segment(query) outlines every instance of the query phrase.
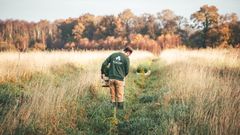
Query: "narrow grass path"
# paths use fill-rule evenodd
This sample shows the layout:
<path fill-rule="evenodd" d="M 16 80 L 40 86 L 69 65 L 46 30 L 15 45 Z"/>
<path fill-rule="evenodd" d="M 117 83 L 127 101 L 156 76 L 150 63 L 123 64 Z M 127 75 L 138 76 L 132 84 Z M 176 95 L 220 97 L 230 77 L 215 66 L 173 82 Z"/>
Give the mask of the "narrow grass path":
<path fill-rule="evenodd" d="M 163 122 L 164 114 L 161 112 L 163 111 L 162 106 L 162 96 L 166 91 L 164 87 L 164 74 L 165 76 L 164 67 L 164 63 L 157 59 L 153 59 L 151 66 L 151 71 L 152 71 L 150 76 L 137 75 L 133 69 L 126 81 L 127 84 L 126 89 L 126 109 L 121 123 L 119 123 L 119 134 L 158 134 L 165 133 L 166 128 L 158 128 L 161 127 L 166 127 Z"/>
<path fill-rule="evenodd" d="M 238 93 L 239 83 L 239 69 L 226 68 L 206 67 L 205 63 L 196 66 L 195 59 L 188 62 L 178 63 L 168 65 L 158 58 L 158 59 L 140 61 L 132 65 L 129 74 L 126 79 L 125 96 L 125 111 L 118 111 L 117 117 L 117 121 L 113 121 L 113 109 L 110 100 L 109 88 L 105 88 L 101 87 L 99 72 L 99 67 L 87 69 L 77 65 L 69 63 L 53 67 L 47 72 L 38 72 L 16 77 L 0 84 L 0 135 L 5 134 L 28 135 L 34 134 L 41 135 L 52 134 L 67 135 L 107 135 L 111 134 L 126 135 L 155 135 L 184 134 L 193 135 L 198 134 L 203 135 L 228 134 L 239 135 L 239 98 Z M 151 76 L 136 75 L 137 66 L 145 62 L 150 63 Z M 203 83 L 209 80 L 212 82 Z M 202 88 L 202 84 L 207 85 Z M 192 76 L 193 72 L 195 76 Z"/>
<path fill-rule="evenodd" d="M 84 131 L 88 130 L 87 134 L 117 134 L 121 135 L 150 134 L 165 134 L 167 131 L 167 127 L 169 123 L 167 118 L 164 117 L 166 112 L 163 108 L 162 98 L 165 92 L 167 92 L 165 86 L 165 64 L 159 59 L 153 59 L 151 62 L 151 71 L 152 71 L 150 76 L 138 75 L 136 73 L 136 69 L 131 69 L 130 73 L 126 79 L 125 94 L 125 111 L 118 111 L 117 118 L 118 122 L 116 129 L 112 132 L 110 131 L 113 114 L 113 110 L 109 101 L 109 92 L 108 88 L 104 88 L 107 92 L 107 94 L 99 95 L 95 98 L 91 102 L 87 101 L 81 102 L 81 105 L 88 103 L 89 108 L 85 108 L 88 115 L 88 122 L 80 122 L 79 129 Z"/>
<path fill-rule="evenodd" d="M 113 108 L 111 107 L 109 89 L 100 87 L 94 83 L 89 83 L 89 86 L 85 86 L 83 92 L 72 94 L 80 88 L 78 80 L 82 80 L 79 77 L 85 72 L 69 65 L 63 70 L 56 69 L 54 73 L 59 72 L 57 75 L 49 74 L 52 76 L 39 75 L 31 79 L 34 82 L 23 84 L 30 88 L 34 87 L 38 88 L 39 82 L 42 82 L 39 91 L 43 91 L 45 87 L 47 92 L 54 92 L 55 94 L 52 93 L 53 98 L 58 98 L 57 93 L 63 91 L 66 95 L 62 97 L 61 103 L 63 109 L 55 108 L 55 114 L 50 115 L 51 117 L 46 122 L 40 121 L 42 125 L 41 128 L 37 123 L 36 119 L 42 120 L 34 113 L 32 113 L 32 119 L 31 123 L 25 124 L 20 123 L 15 130 L 15 134 L 63 134 L 76 135 L 81 134 L 104 135 L 111 134 L 111 117 L 113 117 Z M 170 134 L 174 134 L 176 129 L 174 123 L 180 122 L 184 125 L 188 124 L 186 120 L 190 115 L 188 114 L 189 108 L 180 103 L 173 101 L 166 107 L 164 97 L 169 90 L 166 86 L 166 64 L 159 59 L 153 59 L 150 66 L 152 71 L 150 76 L 138 75 L 136 73 L 136 69 L 132 68 L 126 80 L 125 97 L 125 110 L 117 114 L 118 123 L 116 125 L 114 134 L 125 135 L 134 135 L 139 134 L 144 135 L 151 134 L 149 135 Z M 1 119 L 5 117 L 5 114 L 1 114 Z M 2 132 L 9 133 L 8 129 Z M 28 105 L 27 100 L 25 105 Z M 53 89 L 47 89 L 48 88 L 55 88 Z M 49 85 L 49 87 L 45 86 L 45 85 Z M 19 96 L 13 96 L 17 98 Z M 49 99 L 53 99 L 50 96 Z M 45 107 L 44 103 L 42 106 Z"/>
<path fill-rule="evenodd" d="M 130 135 L 140 134 L 149 135 L 147 134 L 154 135 L 165 134 L 184 133 L 182 130 L 182 132 L 176 127 L 176 123 L 181 123 L 184 125 L 188 124 L 187 120 L 189 116 L 189 108 L 181 103 L 177 101 L 171 101 L 165 104 L 165 96 L 170 90 L 167 88 L 166 83 L 167 67 L 164 62 L 159 59 L 152 60 L 151 68 L 152 72 L 150 76 L 138 75 L 133 71 L 129 76 L 127 80 L 126 95 L 126 108 L 125 113 L 120 119 L 121 121 L 118 126 L 118 134 L 123 135 L 127 134 Z"/>

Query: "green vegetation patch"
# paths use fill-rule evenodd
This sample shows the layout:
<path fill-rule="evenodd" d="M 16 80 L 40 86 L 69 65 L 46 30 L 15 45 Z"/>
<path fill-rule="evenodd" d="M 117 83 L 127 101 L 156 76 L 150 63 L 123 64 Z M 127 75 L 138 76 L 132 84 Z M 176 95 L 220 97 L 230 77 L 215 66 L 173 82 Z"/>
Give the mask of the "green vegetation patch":
<path fill-rule="evenodd" d="M 146 63 L 148 62 L 144 63 L 143 63 L 138 66 L 136 70 L 137 73 L 147 73 L 150 69 L 151 71 L 151 63 L 150 62 Z"/>
<path fill-rule="evenodd" d="M 10 109 L 14 107 L 17 108 L 19 106 L 28 99 L 28 97 L 24 95 L 24 89 L 23 85 L 10 83 L 2 83 L 4 84 L 0 84 L 0 122 L 2 122 L 5 116 Z"/>
<path fill-rule="evenodd" d="M 10 83 L 2 83 L 4 84 L 0 84 L 0 100 L 1 106 L 9 105 L 13 105 L 16 104 L 16 103 L 23 95 L 24 88 L 23 85 Z"/>

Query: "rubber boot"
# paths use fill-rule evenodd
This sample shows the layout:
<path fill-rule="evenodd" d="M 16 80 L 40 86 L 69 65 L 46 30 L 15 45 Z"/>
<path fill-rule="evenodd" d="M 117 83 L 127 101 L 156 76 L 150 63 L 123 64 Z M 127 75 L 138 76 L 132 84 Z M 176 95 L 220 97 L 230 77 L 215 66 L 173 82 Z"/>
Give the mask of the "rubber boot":
<path fill-rule="evenodd" d="M 118 106 L 117 102 L 112 102 L 111 100 L 112 108 L 114 108 Z"/>
<path fill-rule="evenodd" d="M 117 104 L 117 108 L 121 110 L 124 110 L 124 102 L 118 102 Z"/>
<path fill-rule="evenodd" d="M 117 105 L 117 117 L 121 122 L 124 118 L 124 113 L 125 115 L 124 108 L 124 103 L 122 102 L 118 102 Z"/>

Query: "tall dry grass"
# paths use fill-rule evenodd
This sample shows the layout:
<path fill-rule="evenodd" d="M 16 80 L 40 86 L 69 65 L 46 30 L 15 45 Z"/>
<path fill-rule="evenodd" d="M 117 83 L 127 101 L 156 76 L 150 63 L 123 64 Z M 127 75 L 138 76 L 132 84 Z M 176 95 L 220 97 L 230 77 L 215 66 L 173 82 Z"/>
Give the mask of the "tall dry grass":
<path fill-rule="evenodd" d="M 27 132 L 24 134 L 30 134 L 34 133 L 41 134 L 66 134 L 66 129 L 76 129 L 78 121 L 86 121 L 86 108 L 92 103 L 87 103 L 88 99 L 86 98 L 91 98 L 94 102 L 98 102 L 95 100 L 102 95 L 106 97 L 107 91 L 101 88 L 100 77 L 100 72 L 101 64 L 107 56 L 114 52 L 110 51 L 82 52 L 68 52 L 57 51 L 53 52 L 28 52 L 19 54 L 15 52 L 6 52 L 0 53 L 0 80 L 1 88 L 9 88 L 9 86 L 14 85 L 14 87 L 19 87 L 18 90 L 13 92 L 14 98 L 14 104 L 4 111 L 5 114 L 0 123 L 0 134 L 16 134 L 19 132 Z M 153 58 L 152 54 L 147 52 L 135 51 L 130 57 L 131 63 L 136 65 L 143 59 Z"/>
<path fill-rule="evenodd" d="M 188 119 L 173 122 L 175 127 L 175 133 L 196 134 L 232 135 L 240 134 L 240 50 L 215 50 L 211 49 L 205 50 L 183 50 L 173 49 L 162 52 L 161 57 L 167 64 L 166 71 L 167 75 L 166 79 L 167 83 L 166 84 L 169 90 L 164 97 L 165 106 L 167 106 L 171 103 L 181 104 L 190 107 L 188 112 Z"/>
<path fill-rule="evenodd" d="M 25 53 L 9 52 L 1 52 L 0 55 L 0 82 L 9 81 L 16 81 L 20 78 L 23 77 L 27 77 L 33 73 L 36 72 L 48 72 L 50 68 L 56 66 L 60 65 L 63 65 L 67 63 L 71 63 L 78 66 L 81 66 L 87 69 L 91 70 L 94 68 L 99 68 L 100 65 L 104 58 L 105 58 L 110 55 L 114 51 L 88 51 L 78 52 L 80 51 L 73 52 L 59 51 L 55 51 L 53 52 L 29 52 Z M 141 51 L 136 51 L 131 55 L 130 60 L 134 63 L 138 61 L 139 59 L 143 59 L 153 57 L 152 53 Z"/>

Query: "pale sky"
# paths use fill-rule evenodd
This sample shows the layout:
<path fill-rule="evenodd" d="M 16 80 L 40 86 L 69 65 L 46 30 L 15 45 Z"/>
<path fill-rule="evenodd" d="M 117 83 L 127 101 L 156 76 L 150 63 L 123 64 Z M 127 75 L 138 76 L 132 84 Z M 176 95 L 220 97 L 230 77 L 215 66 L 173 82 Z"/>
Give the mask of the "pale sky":
<path fill-rule="evenodd" d="M 219 9 L 219 13 L 223 14 L 235 12 L 240 19 L 240 0 L 0 0 L 0 20 L 11 19 L 17 19 L 37 22 L 42 19 L 46 19 L 52 21 L 56 19 L 65 19 L 70 17 L 74 18 L 79 16 L 85 13 L 90 13 L 96 15 L 116 15 L 121 12 L 125 9 L 131 9 L 135 15 L 140 15 L 143 13 L 148 13 L 155 14 L 165 9 L 170 9 L 175 12 L 176 15 L 180 15 L 189 18 L 192 13 L 199 10 L 200 7 L 205 4 L 211 5 L 215 5 Z"/>

